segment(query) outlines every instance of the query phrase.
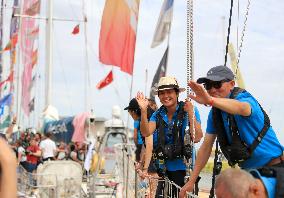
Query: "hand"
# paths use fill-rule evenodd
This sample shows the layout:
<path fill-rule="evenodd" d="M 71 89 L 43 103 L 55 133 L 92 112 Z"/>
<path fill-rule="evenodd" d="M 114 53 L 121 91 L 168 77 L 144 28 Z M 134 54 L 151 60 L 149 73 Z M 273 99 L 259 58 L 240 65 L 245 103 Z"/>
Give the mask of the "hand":
<path fill-rule="evenodd" d="M 192 192 L 193 190 L 194 185 L 193 185 L 190 181 L 186 183 L 181 189 L 179 194 L 179 198 L 186 198 L 186 193 L 188 192 Z"/>
<path fill-rule="evenodd" d="M 192 92 L 189 96 L 189 98 L 190 98 L 199 103 L 200 104 L 209 104 L 211 100 L 211 96 L 209 94 L 205 89 L 203 86 L 203 85 L 197 83 L 193 81 L 189 81 L 188 84 L 191 89 L 194 93 L 193 95 Z"/>
<path fill-rule="evenodd" d="M 136 96 L 136 99 L 141 110 L 141 111 L 144 110 L 146 111 L 148 107 L 149 103 L 148 99 L 146 98 L 142 92 L 138 92 Z"/>
<path fill-rule="evenodd" d="M 147 169 L 146 170 L 140 171 L 139 172 L 139 176 L 143 179 L 150 177 L 149 176 Z"/>
<path fill-rule="evenodd" d="M 194 111 L 193 110 L 194 107 L 192 102 L 188 99 L 186 99 L 185 102 L 184 107 L 184 111 L 188 112 L 190 118 L 191 117 L 192 117 Z"/>

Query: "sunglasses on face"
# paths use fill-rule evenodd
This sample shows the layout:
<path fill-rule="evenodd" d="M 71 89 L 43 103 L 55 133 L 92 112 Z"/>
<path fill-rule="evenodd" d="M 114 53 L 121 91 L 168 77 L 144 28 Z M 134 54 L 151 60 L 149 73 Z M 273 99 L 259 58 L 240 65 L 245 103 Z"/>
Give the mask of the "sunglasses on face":
<path fill-rule="evenodd" d="M 211 81 L 204 83 L 204 86 L 206 90 L 209 90 L 213 88 L 214 86 L 214 89 L 219 89 L 221 88 L 223 83 L 231 81 L 227 79 L 226 80 L 218 81 Z"/>

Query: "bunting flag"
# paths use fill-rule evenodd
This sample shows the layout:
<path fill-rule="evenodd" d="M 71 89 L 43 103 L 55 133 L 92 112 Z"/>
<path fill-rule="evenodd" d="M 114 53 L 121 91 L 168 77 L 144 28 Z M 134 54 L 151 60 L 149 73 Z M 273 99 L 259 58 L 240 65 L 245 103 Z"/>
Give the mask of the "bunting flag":
<path fill-rule="evenodd" d="M 168 34 L 170 30 L 171 20 L 172 22 L 173 4 L 174 0 L 164 0 L 164 2 L 161 9 L 160 14 L 155 31 L 151 47 L 153 48 L 157 46 L 163 42 L 167 34 Z"/>
<path fill-rule="evenodd" d="M 9 114 L 4 120 L 2 123 L 1 125 L 0 123 L 0 129 L 3 129 L 9 127 L 9 126 L 11 122 L 11 118 Z M 0 110 L 0 114 L 1 116 L 1 112 Z"/>
<path fill-rule="evenodd" d="M 11 38 L 7 45 L 6 46 L 1 52 L 8 51 L 15 47 L 17 43 L 18 39 L 18 34 L 14 34 Z"/>
<path fill-rule="evenodd" d="M 79 25 L 81 24 L 76 25 L 73 29 L 72 34 L 74 35 L 79 33 L 80 29 Z"/>
<path fill-rule="evenodd" d="M 167 48 L 160 62 L 154 77 L 152 83 L 150 93 L 150 99 L 155 99 L 155 94 L 154 96 L 155 91 L 157 88 L 158 83 L 161 77 L 164 77 L 166 73 L 167 67 L 168 52 L 168 48 Z"/>
<path fill-rule="evenodd" d="M 7 79 L 1 82 L 0 83 L 0 89 L 4 83 L 8 82 L 12 82 L 14 77 L 14 71 L 12 71 L 8 77 L 7 78 Z"/>
<path fill-rule="evenodd" d="M 34 111 L 35 105 L 35 98 L 34 98 L 30 101 L 29 106 L 29 110 L 30 112 Z"/>
<path fill-rule="evenodd" d="M 113 80 L 113 73 L 111 70 L 108 75 L 102 80 L 98 83 L 96 87 L 97 89 L 101 89 L 105 87 L 110 84 Z"/>
<path fill-rule="evenodd" d="M 7 106 L 11 105 L 12 98 L 12 94 L 11 93 L 5 96 L 1 99 L 0 100 L 0 106 L 4 106 L 7 105 Z"/>
<path fill-rule="evenodd" d="M 125 72 L 132 75 L 133 71 L 134 58 L 136 38 L 136 32 L 138 19 L 139 5 L 140 0 L 106 0 L 101 25 L 99 44 L 99 59 L 103 64 L 116 66 L 120 67 L 121 71 Z"/>
<path fill-rule="evenodd" d="M 39 14 L 40 10 L 40 0 L 38 0 L 34 2 L 31 6 L 27 8 L 24 12 L 26 15 L 33 16 L 37 14 Z"/>
<path fill-rule="evenodd" d="M 30 85 L 29 90 L 30 92 L 33 87 L 35 83 L 36 79 L 36 75 L 34 75 L 32 79 Z"/>
<path fill-rule="evenodd" d="M 38 58 L 38 49 L 37 49 L 33 51 L 32 54 L 32 68 L 37 64 Z"/>

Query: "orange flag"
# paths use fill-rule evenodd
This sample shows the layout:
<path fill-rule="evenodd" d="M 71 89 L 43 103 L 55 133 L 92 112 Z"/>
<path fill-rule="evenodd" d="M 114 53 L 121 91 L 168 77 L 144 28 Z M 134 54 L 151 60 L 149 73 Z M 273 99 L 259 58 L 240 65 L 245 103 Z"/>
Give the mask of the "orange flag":
<path fill-rule="evenodd" d="M 78 34 L 80 30 L 79 25 L 80 24 L 76 25 L 73 29 L 72 33 L 73 35 Z"/>
<path fill-rule="evenodd" d="M 32 67 L 36 66 L 34 65 L 37 64 L 38 58 L 38 50 L 37 49 L 33 51 L 32 54 Z"/>
<path fill-rule="evenodd" d="M 11 38 L 7 45 L 6 46 L 1 52 L 7 51 L 11 49 L 12 48 L 14 48 L 18 41 L 18 34 L 14 34 Z"/>
<path fill-rule="evenodd" d="M 133 70 L 134 58 L 136 38 L 136 33 L 138 18 L 139 4 L 140 0 L 106 0 L 105 6 L 102 19 L 101 26 L 99 44 L 99 59 L 103 64 L 117 66 L 123 71 L 128 73 L 132 76 Z"/>
<path fill-rule="evenodd" d="M 101 89 L 105 87 L 110 84 L 113 80 L 113 73 L 111 70 L 108 75 L 102 80 L 98 83 L 96 87 L 97 89 Z"/>

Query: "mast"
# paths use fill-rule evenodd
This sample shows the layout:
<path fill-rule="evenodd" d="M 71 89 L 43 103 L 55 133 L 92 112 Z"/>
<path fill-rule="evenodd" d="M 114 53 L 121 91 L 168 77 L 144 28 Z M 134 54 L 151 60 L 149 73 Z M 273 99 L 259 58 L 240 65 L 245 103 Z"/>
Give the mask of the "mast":
<path fill-rule="evenodd" d="M 3 23 L 4 11 L 3 13 L 4 7 L 3 9 L 4 4 L 4 0 L 1 0 L 1 3 L 0 7 L 1 5 L 0 14 L 0 50 L 4 49 L 3 48 Z M 0 52 L 0 82 L 2 79 L 2 73 L 3 69 L 2 64 L 3 60 L 2 62 L 2 55 Z M 2 95 L 1 91 L 0 93 L 0 97 Z"/>
<path fill-rule="evenodd" d="M 52 67 L 53 61 L 52 63 L 53 57 L 53 33 L 52 35 L 53 29 L 53 0 L 49 0 L 48 2 L 47 11 L 48 15 L 46 27 L 46 86 L 45 92 L 46 91 L 45 95 L 46 97 L 45 106 L 47 107 L 50 103 L 51 105 L 51 100 L 52 82 Z"/>

